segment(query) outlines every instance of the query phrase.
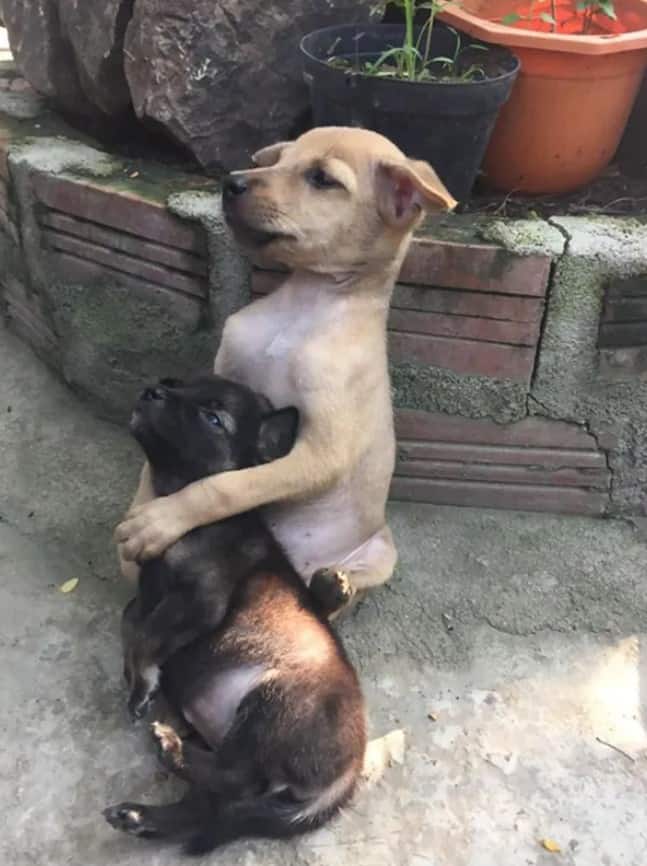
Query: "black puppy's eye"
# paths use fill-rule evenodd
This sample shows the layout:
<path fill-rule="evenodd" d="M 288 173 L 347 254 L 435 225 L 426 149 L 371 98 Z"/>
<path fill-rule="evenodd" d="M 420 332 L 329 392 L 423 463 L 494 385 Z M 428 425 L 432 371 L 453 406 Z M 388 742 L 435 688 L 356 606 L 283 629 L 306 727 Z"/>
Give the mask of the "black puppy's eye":
<path fill-rule="evenodd" d="M 306 180 L 311 186 L 317 189 L 329 189 L 342 187 L 342 184 L 336 179 L 319 167 L 316 167 L 309 170 L 306 174 Z"/>
<path fill-rule="evenodd" d="M 217 427 L 223 427 L 221 419 L 218 414 L 209 412 L 205 413 L 207 420 L 212 426 Z"/>

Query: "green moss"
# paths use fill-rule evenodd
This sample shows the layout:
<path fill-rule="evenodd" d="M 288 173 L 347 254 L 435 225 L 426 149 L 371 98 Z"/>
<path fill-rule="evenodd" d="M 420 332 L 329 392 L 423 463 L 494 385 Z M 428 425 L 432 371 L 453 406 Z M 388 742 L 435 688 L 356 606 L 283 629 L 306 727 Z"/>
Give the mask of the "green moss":
<path fill-rule="evenodd" d="M 68 383 L 93 401 L 102 415 L 120 420 L 128 416 L 134 396 L 142 386 L 165 375 L 182 376 L 211 368 L 214 350 L 212 333 L 209 325 L 206 304 L 172 293 L 150 287 L 138 293 L 108 281 L 97 281 L 90 285 L 54 283 L 46 289 L 60 343 L 64 375 Z"/>
<path fill-rule="evenodd" d="M 218 190 L 217 181 L 203 175 L 148 160 L 126 159 L 106 153 L 93 138 L 70 126 L 55 113 L 48 109 L 43 101 L 29 94 L 0 92 L 0 116 L 3 134 L 10 142 L 10 152 L 15 159 L 26 158 L 40 169 L 83 180 L 91 179 L 95 183 L 117 191 L 135 195 L 156 204 L 164 205 L 170 196 L 188 190 Z"/>
<path fill-rule="evenodd" d="M 200 175 L 178 170 L 163 164 L 145 161 L 122 161 L 119 170 L 106 186 L 115 191 L 135 195 L 156 204 L 165 205 L 171 196 L 194 190 L 208 194 L 216 192 L 219 196 L 219 185 L 213 179 Z"/>
<path fill-rule="evenodd" d="M 420 236 L 458 243 L 480 243 L 479 234 L 481 227 L 487 225 L 489 218 L 467 214 L 457 214 L 451 213 L 437 216 L 427 217 L 421 225 L 416 234 Z"/>
<path fill-rule="evenodd" d="M 448 370 L 406 363 L 391 365 L 391 375 L 394 405 L 399 408 L 409 408 L 474 418 L 490 418 L 499 423 L 507 423 L 521 419 L 526 416 L 526 387 L 521 383 L 475 376 L 460 375 Z"/>
<path fill-rule="evenodd" d="M 543 220 L 507 220 L 497 219 L 480 224 L 478 230 L 481 240 L 499 245 L 510 251 L 519 255 L 542 254 L 555 257 L 562 254 L 566 245 L 566 239 L 562 232 L 555 226 Z"/>
<path fill-rule="evenodd" d="M 551 316 L 563 325 L 570 321 L 577 326 L 587 321 L 598 321 L 602 300 L 604 285 L 604 279 L 600 272 L 599 264 L 588 258 L 569 258 L 562 259 L 557 267 L 551 294 Z"/>
<path fill-rule="evenodd" d="M 72 176 L 87 178 L 111 178 L 119 169 L 119 163 L 107 154 L 78 141 L 59 136 L 54 137 L 31 138 L 11 147 L 9 160 L 13 163 L 24 162 L 38 170 L 55 174 L 68 173 Z"/>

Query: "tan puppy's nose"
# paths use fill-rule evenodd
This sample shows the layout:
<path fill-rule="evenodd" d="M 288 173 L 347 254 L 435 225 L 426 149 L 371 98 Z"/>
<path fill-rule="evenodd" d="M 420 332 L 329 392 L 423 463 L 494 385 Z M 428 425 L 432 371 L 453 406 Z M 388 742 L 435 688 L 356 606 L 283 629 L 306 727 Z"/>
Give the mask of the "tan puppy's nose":
<path fill-rule="evenodd" d="M 231 202 L 245 193 L 248 188 L 248 183 L 244 176 L 239 174 L 234 175 L 228 175 L 223 182 L 223 197 L 226 202 Z"/>

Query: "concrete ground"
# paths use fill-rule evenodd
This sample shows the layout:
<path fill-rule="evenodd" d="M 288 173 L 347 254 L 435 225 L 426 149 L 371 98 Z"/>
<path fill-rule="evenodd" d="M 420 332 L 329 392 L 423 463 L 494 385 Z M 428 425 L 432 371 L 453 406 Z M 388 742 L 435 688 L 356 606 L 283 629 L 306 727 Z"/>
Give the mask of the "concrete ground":
<path fill-rule="evenodd" d="M 624 523 L 464 509 L 393 505 L 391 516 L 402 559 L 393 583 L 369 597 L 343 626 L 343 634 L 362 675 L 374 734 L 402 726 L 409 741 L 403 765 L 391 768 L 377 786 L 363 791 L 335 824 L 294 843 L 240 843 L 204 860 L 229 866 L 306 866 L 540 866 L 551 863 L 584 866 L 646 866 L 647 855 L 647 548 L 636 531 Z M 118 617 L 129 590 L 116 576 L 110 533 L 134 486 L 139 457 L 125 432 L 95 418 L 15 339 L 0 328 L 0 639 L 2 644 L 0 785 L 3 825 L 0 837 L 0 863 L 10 866 L 169 866 L 180 861 L 177 849 L 120 836 L 106 826 L 99 811 L 107 804 L 126 798 L 171 799 L 175 786 L 158 772 L 145 731 L 127 722 L 120 673 Z M 62 594 L 57 586 L 74 576 L 80 580 L 74 593 Z M 547 838 L 559 843 L 562 854 L 548 853 L 539 842 Z"/>

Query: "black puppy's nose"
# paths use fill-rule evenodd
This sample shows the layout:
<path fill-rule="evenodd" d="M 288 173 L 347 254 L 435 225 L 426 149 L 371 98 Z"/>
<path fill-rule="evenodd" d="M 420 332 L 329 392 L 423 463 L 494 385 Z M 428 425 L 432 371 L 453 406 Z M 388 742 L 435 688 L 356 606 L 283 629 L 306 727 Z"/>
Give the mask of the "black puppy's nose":
<path fill-rule="evenodd" d="M 156 386 L 154 387 L 150 387 L 145 389 L 142 394 L 142 399 L 146 401 L 156 401 L 163 400 L 166 395 L 166 389 L 160 386 Z"/>
<path fill-rule="evenodd" d="M 232 200 L 246 192 L 248 188 L 248 183 L 244 176 L 240 175 L 228 175 L 223 182 L 223 195 L 226 200 Z"/>

